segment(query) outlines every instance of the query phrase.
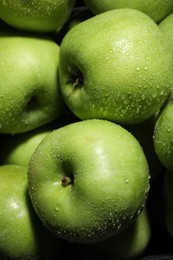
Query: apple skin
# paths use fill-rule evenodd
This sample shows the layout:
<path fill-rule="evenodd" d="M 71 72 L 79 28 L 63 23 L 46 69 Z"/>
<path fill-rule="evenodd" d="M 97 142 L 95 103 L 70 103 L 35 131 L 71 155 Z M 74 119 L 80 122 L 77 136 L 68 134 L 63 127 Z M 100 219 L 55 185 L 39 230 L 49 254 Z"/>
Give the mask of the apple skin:
<path fill-rule="evenodd" d="M 68 32 L 63 39 L 60 46 L 60 59 L 59 68 L 60 86 L 63 97 L 68 107 L 75 115 L 81 119 L 87 119 L 96 118 L 105 119 L 126 125 L 139 123 L 146 120 L 155 114 L 163 104 L 169 95 L 173 80 L 173 59 L 172 54 L 165 43 L 163 35 L 158 27 L 151 18 L 138 10 L 126 9 L 118 9 L 105 12 L 88 19 L 78 24 Z"/>
<path fill-rule="evenodd" d="M 138 216 L 145 206 L 150 186 L 149 179 L 150 179 L 148 165 L 145 155 L 138 141 L 126 130 L 122 127 L 112 122 L 98 119 L 91 119 L 73 123 L 55 130 L 44 138 L 44 139 L 37 147 L 31 157 L 28 168 L 28 173 L 29 193 L 34 207 L 39 217 L 46 227 L 58 237 L 71 242 L 86 243 L 94 243 L 105 239 L 120 232 L 126 227 Z"/>
<path fill-rule="evenodd" d="M 150 216 L 146 207 L 137 218 L 124 230 L 119 234 L 103 241 L 98 243 L 90 244 L 86 244 L 70 243 L 66 245 L 69 246 L 69 250 L 76 253 L 79 259 L 84 259 L 81 257 L 86 256 L 86 259 L 112 259 L 121 260 L 138 259 L 145 251 L 150 242 L 151 238 L 151 233 Z"/>
<path fill-rule="evenodd" d="M 27 166 L 31 157 L 32 154 L 38 145 L 43 139 L 47 134 L 51 133 L 51 131 L 58 128 L 70 123 L 77 121 L 79 119 L 69 113 L 65 112 L 59 117 L 59 118 L 50 123 L 30 131 L 28 131 L 24 133 L 13 135 L 3 135 L 3 137 L 1 141 L 1 148 L 3 152 L 3 153 L 0 158 L 0 163 L 1 165 L 6 164 L 13 164 Z"/>
<path fill-rule="evenodd" d="M 173 51 L 173 11 L 172 13 L 165 17 L 158 25 L 159 29 L 161 30 L 164 35 L 165 40 L 168 42 L 168 46 L 170 46 L 172 53 Z"/>
<path fill-rule="evenodd" d="M 61 246 L 61 241 L 54 237 L 42 224 L 35 212 L 31 203 L 28 193 L 27 171 L 27 167 L 14 165 L 4 165 L 0 167 L 0 198 L 1 202 L 0 205 L 0 228 L 1 232 L 0 241 L 0 258 L 3 260 L 11 259 L 16 260 L 26 260 L 33 259 L 31 260 L 49 259 L 53 256 Z"/>
<path fill-rule="evenodd" d="M 114 1 L 110 0 L 94 0 L 96 1 L 90 0 L 84 0 L 85 5 L 95 14 L 97 14 L 110 10 L 115 9 L 126 8 L 130 8 L 139 10 L 145 13 L 149 16 L 157 23 L 159 22 L 172 12 L 173 12 L 173 4 L 172 0 L 165 0 L 167 1 L 159 0 L 144 0 L 146 1 L 140 0 L 131 1 L 127 0 L 118 0 Z"/>
<path fill-rule="evenodd" d="M 154 132 L 157 115 L 157 113 L 155 116 L 144 122 L 138 124 L 127 126 L 126 129 L 132 133 L 139 142 L 143 148 L 144 152 L 148 162 L 149 166 L 150 175 L 152 179 L 154 178 L 163 172 L 164 168 L 163 164 L 162 164 L 157 155 L 155 151 L 155 149 L 153 141 L 153 134 Z"/>
<path fill-rule="evenodd" d="M 59 65 L 59 46 L 52 40 L 48 36 L 25 33 L 21 33 L 15 30 L 5 30 L 1 32 L 0 43 L 0 79 L 1 77 L 0 86 L 1 91 L 0 96 L 1 101 L 0 104 L 0 133 L 9 134 L 13 134 L 22 133 L 36 128 L 52 121 L 59 116 L 60 116 L 64 108 L 64 104 L 59 87 L 58 71 Z"/>
<path fill-rule="evenodd" d="M 63 1 L 55 0 L 35 0 L 28 2 L 21 0 L 12 1 L 8 0 L 6 1 L 0 0 L 0 15 L 1 19 L 14 28 L 26 31 L 35 32 L 39 33 L 40 32 L 49 32 L 61 29 L 70 16 L 72 11 L 76 0 L 61 0 Z"/>
<path fill-rule="evenodd" d="M 153 137 L 154 148 L 157 155 L 159 159 L 166 169 L 172 172 L 173 172 L 173 121 L 173 93 L 171 93 L 170 97 L 160 111 L 160 112 L 157 117 L 154 130 Z"/>

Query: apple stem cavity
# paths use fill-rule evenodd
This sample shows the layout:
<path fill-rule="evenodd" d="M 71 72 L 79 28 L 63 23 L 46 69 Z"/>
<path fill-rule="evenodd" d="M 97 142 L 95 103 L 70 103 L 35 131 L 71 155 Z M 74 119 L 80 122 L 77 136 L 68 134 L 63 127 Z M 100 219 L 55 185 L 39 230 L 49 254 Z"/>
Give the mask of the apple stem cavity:
<path fill-rule="evenodd" d="M 80 70 L 77 68 L 68 67 L 69 76 L 68 77 L 68 82 L 73 84 L 73 88 L 75 88 L 82 87 L 83 85 L 84 79 L 82 74 Z"/>
<path fill-rule="evenodd" d="M 66 187 L 67 186 L 70 184 L 72 184 L 72 179 L 71 178 L 67 176 L 63 176 L 61 180 L 62 186 Z"/>

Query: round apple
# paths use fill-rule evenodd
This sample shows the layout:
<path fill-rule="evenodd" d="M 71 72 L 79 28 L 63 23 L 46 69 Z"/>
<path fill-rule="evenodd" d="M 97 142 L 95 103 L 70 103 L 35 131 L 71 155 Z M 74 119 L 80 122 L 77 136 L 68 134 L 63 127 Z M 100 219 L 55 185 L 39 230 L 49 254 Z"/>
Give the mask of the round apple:
<path fill-rule="evenodd" d="M 124 230 L 117 235 L 98 243 L 88 244 L 70 243 L 66 245 L 69 246 L 69 251 L 77 253 L 78 259 L 83 259 L 83 256 L 86 256 L 86 259 L 90 260 L 108 259 L 125 260 L 140 259 L 140 258 L 146 250 L 151 240 L 151 235 L 152 233 L 149 213 L 146 207 L 137 218 Z"/>
<path fill-rule="evenodd" d="M 0 158 L 0 164 L 11 164 L 27 166 L 31 157 L 32 154 L 38 145 L 43 139 L 43 138 L 53 130 L 57 128 L 61 127 L 67 124 L 77 121 L 77 117 L 76 119 L 72 114 L 63 113 L 58 119 L 50 123 L 30 131 L 28 131 L 24 133 L 13 135 L 3 135 L 3 137 L 1 141 L 0 139 L 1 147 L 1 148 L 3 152 Z"/>
<path fill-rule="evenodd" d="M 141 146 L 131 133 L 121 126 L 109 121 L 98 119 L 90 119 L 69 124 L 53 131 L 42 140 L 32 155 L 29 164 L 28 171 L 29 193 L 34 207 L 39 217 L 46 227 L 58 237 L 69 241 L 81 243 L 91 243 L 100 241 L 119 233 L 133 221 L 138 216 L 145 206 L 150 185 L 148 164 Z"/>
<path fill-rule="evenodd" d="M 80 23 L 69 31 L 64 37 L 60 46 L 60 62 L 59 66 L 60 86 L 63 97 L 68 107 L 75 115 L 81 119 L 87 119 L 96 118 L 105 119 L 123 124 L 132 124 L 144 121 L 154 115 L 161 107 L 169 95 L 173 80 L 173 62 L 172 53 L 167 47 L 162 33 L 155 22 L 147 15 L 137 10 L 127 9 L 117 9 L 108 11 L 90 18 Z"/>
<path fill-rule="evenodd" d="M 27 260 L 33 259 L 35 260 L 44 259 L 48 259 L 54 256 L 61 244 L 60 240 L 56 239 L 42 224 L 35 212 L 31 203 L 28 193 L 27 168 L 23 166 L 11 165 L 4 165 L 0 167 L 0 228 L 1 232 L 0 239 L 0 259 Z"/>
<path fill-rule="evenodd" d="M 154 130 L 153 139 L 155 151 L 159 159 L 166 169 L 172 172 L 173 172 L 173 93 L 162 108 L 159 114 L 158 114 Z"/>
<path fill-rule="evenodd" d="M 171 49 L 172 53 L 173 51 L 173 12 L 170 14 L 158 24 L 159 28 L 162 32 L 164 35 L 165 40 L 167 41 L 168 45 Z"/>
<path fill-rule="evenodd" d="M 15 28 L 27 31 L 38 32 L 49 32 L 51 31 L 60 30 L 71 15 L 75 1 L 76 0 L 35 0 L 29 1 L 19 0 L 13 1 L 9 0 L 3 1 L 5 0 L 0 0 L 0 15 L 1 19 L 5 21 L 8 24 Z"/>
<path fill-rule="evenodd" d="M 14 30 L 9 31 L 5 30 L 1 32 L 0 43 L 0 91 L 0 133 L 14 134 L 18 133 L 22 133 L 36 128 L 50 122 L 56 118 L 62 113 L 64 106 L 64 102 L 61 95 L 59 87 L 58 68 L 59 70 L 59 46 L 47 36 L 41 36 L 34 34 L 20 33 Z"/>
<path fill-rule="evenodd" d="M 127 0 L 118 0 L 114 1 L 110 0 L 94 0 L 96 1 L 90 0 L 84 0 L 85 5 L 95 14 L 97 14 L 110 10 L 115 9 L 126 8 L 130 8 L 139 10 L 145 13 L 149 16 L 157 23 L 163 19 L 169 14 L 173 11 L 173 1 L 171 0 L 164 0 L 166 1 L 160 0 L 144 0 L 146 1 L 140 0 L 135 0 L 131 1 Z"/>

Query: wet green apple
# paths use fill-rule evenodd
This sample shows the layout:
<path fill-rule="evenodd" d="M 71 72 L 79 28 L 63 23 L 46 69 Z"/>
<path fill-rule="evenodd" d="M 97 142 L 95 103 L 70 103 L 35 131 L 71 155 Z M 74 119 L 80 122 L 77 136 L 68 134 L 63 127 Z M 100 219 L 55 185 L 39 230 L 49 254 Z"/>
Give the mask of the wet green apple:
<path fill-rule="evenodd" d="M 158 0 L 144 0 L 146 1 L 140 0 L 135 0 L 131 1 L 127 0 L 114 0 L 116 1 L 108 0 L 94 0 L 96 1 L 90 0 L 84 0 L 85 5 L 95 14 L 97 14 L 110 10 L 115 9 L 126 8 L 130 8 L 139 10 L 145 13 L 149 16 L 157 23 L 163 19 L 169 14 L 173 11 L 173 4 L 172 0 L 164 0 L 166 1 Z"/>
<path fill-rule="evenodd" d="M 48 32 L 58 30 L 61 28 L 71 15 L 75 1 L 76 0 L 35 0 L 29 1 L 19 0 L 13 1 L 9 0 L 3 1 L 5 0 L 0 0 L 0 15 L 1 19 L 5 21 L 8 24 L 15 28 L 26 31 L 37 32 Z"/>
<path fill-rule="evenodd" d="M 173 172 L 173 94 L 171 94 L 169 98 L 158 114 L 154 130 L 153 139 L 155 151 L 159 159 L 166 168 L 168 170 L 172 172 Z"/>
<path fill-rule="evenodd" d="M 137 218 L 124 230 L 117 235 L 98 243 L 89 244 L 85 244 L 71 243 L 67 245 L 72 253 L 74 251 L 80 260 L 84 255 L 88 259 L 109 259 L 124 260 L 128 260 L 139 259 L 146 250 L 151 240 L 152 228 L 151 230 L 150 216 L 146 207 Z"/>
<path fill-rule="evenodd" d="M 133 124 L 142 122 L 154 115 L 160 108 L 168 97 L 173 81 L 173 59 L 172 52 L 168 49 L 161 31 L 153 20 L 145 14 L 137 10 L 127 9 L 117 9 L 108 11 L 90 18 L 78 24 L 67 33 L 63 39 L 60 46 L 60 59 L 59 68 L 60 86 L 63 97 L 68 107 L 75 115 L 81 119 L 87 119 L 96 118 L 105 119 L 122 124 Z"/>
<path fill-rule="evenodd" d="M 58 237 L 72 242 L 85 243 L 91 243 L 101 241 L 120 232 L 126 227 L 138 216 L 145 206 L 150 186 L 149 180 L 150 178 L 148 164 L 142 148 L 137 140 L 133 135 L 124 128 L 110 121 L 98 119 L 90 119 L 72 123 L 55 130 L 44 138 L 42 142 L 38 145 L 31 157 L 28 168 L 28 174 L 29 192 L 32 203 L 39 217 L 46 227 Z"/>
<path fill-rule="evenodd" d="M 62 113 L 64 106 L 64 102 L 61 95 L 59 87 L 58 69 L 59 67 L 59 46 L 47 36 L 25 33 L 21 33 L 15 30 L 5 30 L 1 32 L 0 41 L 0 102 L 0 133 L 11 134 L 15 134 L 25 132 L 31 130 L 48 123 L 55 119 Z"/>
<path fill-rule="evenodd" d="M 0 258 L 3 260 L 11 259 L 16 260 L 24 260 L 34 259 L 32 260 L 48 259 L 54 256 L 61 244 L 60 240 L 56 238 L 44 227 L 36 214 L 34 209 L 31 203 L 28 193 L 27 168 L 23 166 L 11 165 L 4 165 L 0 167 L 0 228 L 1 232 L 0 239 Z"/>

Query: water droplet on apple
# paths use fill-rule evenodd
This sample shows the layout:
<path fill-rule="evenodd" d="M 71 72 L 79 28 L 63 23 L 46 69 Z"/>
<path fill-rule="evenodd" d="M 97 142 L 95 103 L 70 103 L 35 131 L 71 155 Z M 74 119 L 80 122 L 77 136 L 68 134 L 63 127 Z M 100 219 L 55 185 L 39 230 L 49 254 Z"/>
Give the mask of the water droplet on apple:
<path fill-rule="evenodd" d="M 55 207 L 55 211 L 58 212 L 59 211 L 59 207 Z"/>
<path fill-rule="evenodd" d="M 124 179 L 124 180 L 127 185 L 129 183 L 129 179 L 127 178 Z"/>

